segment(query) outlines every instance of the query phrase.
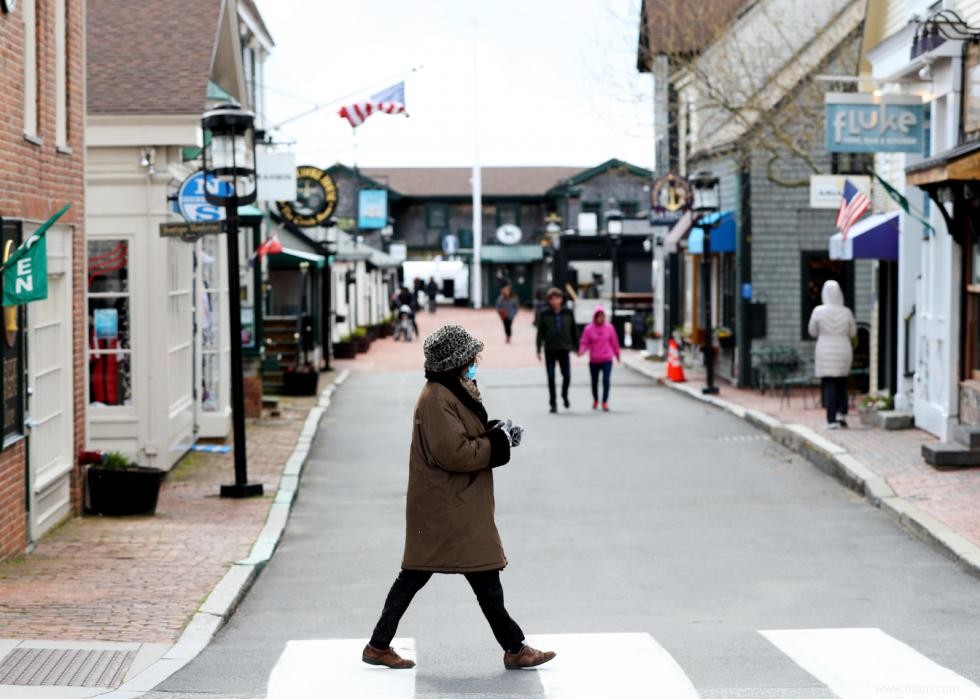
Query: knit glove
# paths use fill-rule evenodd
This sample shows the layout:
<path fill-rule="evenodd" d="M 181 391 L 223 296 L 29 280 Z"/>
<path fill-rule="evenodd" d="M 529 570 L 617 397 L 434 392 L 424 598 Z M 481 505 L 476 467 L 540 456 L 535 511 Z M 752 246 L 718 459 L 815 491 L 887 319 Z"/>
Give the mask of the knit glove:
<path fill-rule="evenodd" d="M 511 447 L 516 447 L 520 445 L 524 431 L 523 427 L 513 423 L 511 420 L 507 419 L 501 424 L 501 428 L 508 437 Z"/>

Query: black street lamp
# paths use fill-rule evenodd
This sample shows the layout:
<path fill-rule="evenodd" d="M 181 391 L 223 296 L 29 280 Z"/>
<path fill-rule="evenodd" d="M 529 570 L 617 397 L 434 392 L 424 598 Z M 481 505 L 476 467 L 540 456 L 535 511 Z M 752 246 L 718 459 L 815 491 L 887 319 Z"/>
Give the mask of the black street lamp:
<path fill-rule="evenodd" d="M 623 231 L 623 215 L 621 211 L 615 208 L 608 211 L 606 215 L 606 232 L 611 245 L 612 277 L 612 292 L 610 316 L 609 320 L 615 328 L 615 320 L 618 279 L 618 253 Z"/>
<path fill-rule="evenodd" d="M 203 152 L 203 166 L 205 181 L 205 197 L 208 202 L 224 208 L 226 212 L 225 232 L 227 247 L 229 287 L 231 348 L 231 399 L 234 445 L 235 483 L 221 486 L 220 496 L 240 498 L 263 495 L 262 483 L 249 483 L 247 475 L 241 330 L 238 222 L 238 207 L 256 201 L 256 182 L 254 156 L 254 114 L 243 109 L 237 103 L 225 103 L 214 108 L 203 114 L 202 127 L 205 133 L 205 146 Z"/>
<path fill-rule="evenodd" d="M 720 186 L 718 178 L 707 172 L 699 172 L 690 181 L 693 192 L 693 211 L 696 217 L 696 224 L 703 232 L 703 246 L 701 257 L 700 273 L 702 279 L 704 342 L 704 357 L 706 376 L 706 385 L 701 391 L 705 394 L 718 394 L 718 389 L 714 384 L 714 363 L 711 291 L 710 233 L 715 222 L 714 218 L 707 220 L 710 214 L 717 214 L 720 210 Z"/>

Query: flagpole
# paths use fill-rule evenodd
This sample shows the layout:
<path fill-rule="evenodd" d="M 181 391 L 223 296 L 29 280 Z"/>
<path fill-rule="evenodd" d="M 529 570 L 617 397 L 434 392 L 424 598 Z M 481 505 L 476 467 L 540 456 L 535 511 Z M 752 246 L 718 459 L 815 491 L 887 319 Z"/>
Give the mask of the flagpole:
<path fill-rule="evenodd" d="M 472 298 L 474 308 L 478 309 L 482 308 L 482 258 L 482 191 L 481 172 L 479 156 L 479 102 L 478 73 L 478 19 L 474 19 L 473 83 L 474 87 L 473 97 L 474 113 L 474 131 L 473 135 L 474 159 L 471 179 L 472 191 L 472 207 L 473 211 L 472 222 L 473 249 L 472 266 Z"/>

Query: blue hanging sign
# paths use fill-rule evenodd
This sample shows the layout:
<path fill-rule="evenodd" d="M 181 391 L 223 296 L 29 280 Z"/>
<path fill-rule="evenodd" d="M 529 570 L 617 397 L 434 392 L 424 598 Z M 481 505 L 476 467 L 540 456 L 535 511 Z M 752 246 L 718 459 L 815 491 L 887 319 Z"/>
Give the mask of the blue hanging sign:
<path fill-rule="evenodd" d="M 224 208 L 208 202 L 205 197 L 205 179 L 203 171 L 198 171 L 184 180 L 177 193 L 177 211 L 188 223 L 220 221 L 225 219 L 225 212 Z M 230 196 L 233 190 L 229 183 L 217 182 L 212 178 L 207 183 L 208 188 L 213 192 L 217 191 L 223 196 Z"/>
<path fill-rule="evenodd" d="M 828 152 L 862 153 L 893 152 L 924 153 L 925 121 L 925 107 L 920 97 L 895 95 L 877 97 L 867 93 L 828 93 L 825 98 L 825 113 L 826 147 Z"/>
<path fill-rule="evenodd" d="M 381 229 L 387 226 L 388 213 L 387 200 L 387 191 L 382 189 L 360 190 L 358 194 L 358 229 Z"/>

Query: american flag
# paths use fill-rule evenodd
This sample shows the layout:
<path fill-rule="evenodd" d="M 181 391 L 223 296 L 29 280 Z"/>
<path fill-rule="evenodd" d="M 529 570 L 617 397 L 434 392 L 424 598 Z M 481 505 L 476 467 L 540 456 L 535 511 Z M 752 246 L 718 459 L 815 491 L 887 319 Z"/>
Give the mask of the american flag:
<path fill-rule="evenodd" d="M 871 199 L 856 187 L 850 180 L 845 179 L 841 202 L 837 215 L 836 224 L 842 238 L 846 240 L 849 229 L 871 206 Z"/>
<path fill-rule="evenodd" d="M 357 128 L 370 116 L 375 113 L 400 114 L 407 114 L 405 105 L 404 82 L 400 82 L 373 95 L 367 100 L 353 103 L 341 108 L 337 114 L 348 120 L 352 127 Z"/>

